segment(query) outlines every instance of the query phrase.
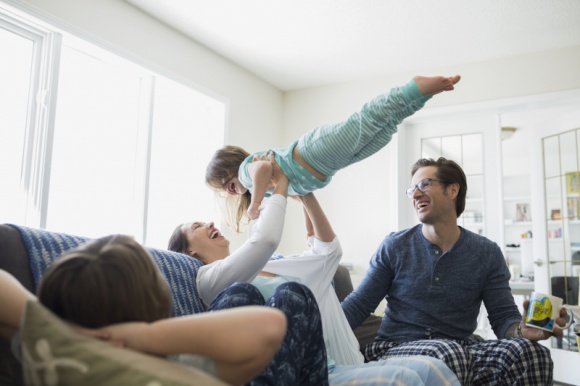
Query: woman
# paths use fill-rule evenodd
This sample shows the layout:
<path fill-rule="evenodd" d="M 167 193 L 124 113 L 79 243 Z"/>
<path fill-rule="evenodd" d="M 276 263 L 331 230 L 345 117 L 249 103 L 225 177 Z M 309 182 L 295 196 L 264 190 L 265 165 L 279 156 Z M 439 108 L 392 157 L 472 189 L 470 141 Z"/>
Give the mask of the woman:
<path fill-rule="evenodd" d="M 198 291 L 203 301 L 209 303 L 226 286 L 237 281 L 250 282 L 260 288 L 264 295 L 268 295 L 275 286 L 290 280 L 301 282 L 311 289 L 321 309 L 323 330 L 328 354 L 330 384 L 337 384 L 356 380 L 362 384 L 383 384 L 391 382 L 395 379 L 415 385 L 459 384 L 456 377 L 441 361 L 426 357 L 402 358 L 396 361 L 386 361 L 364 364 L 356 339 L 345 318 L 331 283 L 334 273 L 342 255 L 340 245 L 329 222 L 314 195 L 310 193 L 298 199 L 303 203 L 311 251 L 302 255 L 282 259 L 270 260 L 279 244 L 282 235 L 285 212 L 288 180 L 269 154 L 269 158 L 274 171 L 273 176 L 274 194 L 261 206 L 261 212 L 249 240 L 237 250 L 230 254 L 229 241 L 210 223 L 197 222 L 184 224 L 176 228 L 169 242 L 169 249 L 195 257 L 206 265 L 199 270 L 197 278 Z"/>
<path fill-rule="evenodd" d="M 286 330 L 285 316 L 280 311 L 263 307 L 245 307 L 190 316 L 170 318 L 172 301 L 168 286 L 148 252 L 128 236 L 109 236 L 91 242 L 66 253 L 54 262 L 46 271 L 38 291 L 38 299 L 26 289 L 8 272 L 0 270 L 0 337 L 13 341 L 13 347 L 20 347 L 18 334 L 27 302 L 39 302 L 62 319 L 70 323 L 87 335 L 153 355 L 166 356 L 173 361 L 198 368 L 232 384 L 245 383 L 257 376 L 272 359 L 284 337 Z M 231 291 L 240 292 L 236 285 L 224 291 L 218 298 L 225 305 L 224 297 L 231 296 Z M 15 350 L 16 357 L 20 357 L 19 350 Z"/>
<path fill-rule="evenodd" d="M 175 231 L 169 244 L 169 249 L 196 257 L 206 265 L 197 271 L 205 278 L 197 281 L 198 292 L 206 305 L 214 303 L 217 295 L 225 288 L 234 283 L 241 282 L 249 283 L 263 264 L 260 259 L 256 260 L 252 256 L 270 256 L 278 246 L 281 235 L 283 222 L 278 221 L 280 214 L 284 215 L 288 182 L 283 174 L 277 173 L 274 177 L 277 182 L 269 209 L 262 215 L 268 220 L 265 225 L 272 226 L 268 235 L 263 232 L 256 232 L 246 246 L 244 254 L 238 254 L 239 258 L 246 259 L 244 264 L 236 258 L 236 265 L 247 265 L 249 271 L 242 276 L 238 276 L 235 269 L 229 269 L 218 262 L 229 255 L 229 241 L 222 236 L 216 228 L 198 222 L 187 225 L 187 233 L 191 235 L 191 243 L 196 246 L 195 251 L 188 247 L 188 240 L 181 231 L 181 226 Z M 280 349 L 270 364 L 257 380 L 276 385 L 319 385 L 328 384 L 328 374 L 326 362 L 326 352 L 318 306 L 313 294 L 306 286 L 291 282 L 277 287 L 273 295 L 282 296 L 294 304 L 286 307 L 284 311 L 288 316 L 288 331 L 296 331 L 295 335 L 287 334 Z M 280 307 L 273 303 L 273 297 L 269 295 L 262 298 L 262 304 L 274 307 Z M 210 264 L 216 260 L 218 264 Z M 248 285 L 253 288 L 259 293 L 255 287 Z"/>

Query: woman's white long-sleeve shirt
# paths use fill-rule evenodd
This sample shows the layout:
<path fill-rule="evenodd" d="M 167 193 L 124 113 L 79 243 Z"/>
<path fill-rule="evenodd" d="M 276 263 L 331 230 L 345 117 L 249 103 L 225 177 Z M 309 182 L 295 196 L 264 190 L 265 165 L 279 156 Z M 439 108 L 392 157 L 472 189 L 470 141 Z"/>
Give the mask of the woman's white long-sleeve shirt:
<path fill-rule="evenodd" d="M 300 255 L 293 255 L 280 259 L 268 261 L 263 270 L 280 276 L 289 281 L 294 281 L 305 285 L 313 292 L 320 309 L 324 338 L 328 356 L 340 365 L 359 365 L 364 363 L 364 359 L 359 350 L 360 346 L 347 320 L 332 284 L 333 278 L 342 256 L 342 250 L 338 238 L 330 242 L 324 242 L 312 237 L 308 240 L 311 248 Z"/>
<path fill-rule="evenodd" d="M 282 236 L 287 202 L 286 197 L 276 194 L 265 200 L 261 209 L 260 216 L 254 225 L 249 239 L 239 248 L 226 258 L 201 267 L 198 272 L 196 282 L 198 291 L 203 302 L 208 306 L 222 290 L 235 282 L 251 282 L 264 267 L 279 245 Z"/>

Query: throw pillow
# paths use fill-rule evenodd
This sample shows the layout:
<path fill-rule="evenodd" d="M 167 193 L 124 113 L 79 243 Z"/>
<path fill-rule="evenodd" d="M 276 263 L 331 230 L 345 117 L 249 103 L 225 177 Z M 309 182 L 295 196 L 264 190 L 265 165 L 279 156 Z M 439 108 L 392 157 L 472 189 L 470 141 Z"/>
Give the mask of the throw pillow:
<path fill-rule="evenodd" d="M 28 301 L 21 330 L 22 338 L 21 346 L 25 381 L 27 385 L 39 386 L 98 385 L 122 386 L 133 385 L 145 386 L 226 385 L 223 382 L 199 370 L 172 363 L 164 359 L 127 349 L 114 347 L 104 342 L 82 336 L 76 332 L 37 301 Z"/>

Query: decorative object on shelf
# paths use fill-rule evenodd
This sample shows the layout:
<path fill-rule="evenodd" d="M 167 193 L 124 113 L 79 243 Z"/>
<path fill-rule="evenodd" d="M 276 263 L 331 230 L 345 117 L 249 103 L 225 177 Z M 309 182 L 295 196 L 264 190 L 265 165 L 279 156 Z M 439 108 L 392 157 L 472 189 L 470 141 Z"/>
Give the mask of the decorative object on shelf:
<path fill-rule="evenodd" d="M 560 228 L 556 229 L 549 229 L 548 232 L 548 238 L 550 239 L 554 239 L 561 238 L 562 236 L 562 229 Z"/>
<path fill-rule="evenodd" d="M 466 223 L 478 223 L 483 221 L 483 214 L 480 212 L 472 210 L 465 210 L 462 215 L 463 219 Z"/>
<path fill-rule="evenodd" d="M 580 172 L 569 172 L 567 173 L 566 174 L 566 179 L 567 193 L 570 194 L 580 193 Z"/>
<path fill-rule="evenodd" d="M 568 197 L 567 200 L 568 218 L 572 220 L 580 218 L 580 210 L 579 197 Z"/>
<path fill-rule="evenodd" d="M 509 266 L 510 276 L 510 280 L 512 281 L 519 280 L 519 279 L 521 275 L 521 271 L 520 266 L 516 264 L 513 264 Z"/>
<path fill-rule="evenodd" d="M 526 232 L 526 237 L 521 239 L 520 242 L 521 259 L 520 263 L 521 271 L 521 275 L 527 277 L 534 277 L 534 265 L 533 261 L 535 260 L 533 246 L 533 241 L 531 232 Z"/>
<path fill-rule="evenodd" d="M 551 212 L 551 220 L 561 220 L 561 213 L 560 209 L 552 209 Z"/>
<path fill-rule="evenodd" d="M 512 137 L 516 131 L 518 129 L 515 127 L 507 127 L 507 126 L 501 128 L 501 141 L 506 140 Z"/>
<path fill-rule="evenodd" d="M 531 217 L 530 204 L 526 203 L 519 203 L 517 204 L 516 205 L 516 221 L 520 222 L 523 221 L 531 221 Z"/>

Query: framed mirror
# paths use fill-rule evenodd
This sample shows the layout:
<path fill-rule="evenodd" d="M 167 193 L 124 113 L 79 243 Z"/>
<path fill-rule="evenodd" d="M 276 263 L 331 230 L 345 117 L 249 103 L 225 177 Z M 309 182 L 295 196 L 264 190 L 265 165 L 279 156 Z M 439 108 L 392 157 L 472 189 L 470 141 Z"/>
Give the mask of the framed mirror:
<path fill-rule="evenodd" d="M 580 147 L 580 128 L 542 138 L 542 145 L 544 164 L 545 209 L 546 216 L 547 242 L 547 256 L 549 264 L 550 288 L 551 294 L 564 299 L 564 304 L 579 305 L 580 255 Z M 578 344 L 572 328 L 565 330 L 562 338 L 552 337 L 552 347 L 567 350 L 578 351 Z"/>

